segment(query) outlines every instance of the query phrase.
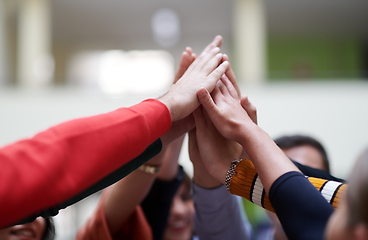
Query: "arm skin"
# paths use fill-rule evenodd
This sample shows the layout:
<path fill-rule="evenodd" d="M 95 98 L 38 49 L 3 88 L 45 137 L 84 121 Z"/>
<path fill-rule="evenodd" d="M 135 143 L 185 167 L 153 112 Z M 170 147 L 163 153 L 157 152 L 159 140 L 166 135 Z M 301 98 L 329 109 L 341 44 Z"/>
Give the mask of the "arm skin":
<path fill-rule="evenodd" d="M 216 83 L 228 69 L 229 63 L 223 60 L 223 56 L 217 46 L 223 40 L 219 35 L 194 62 L 179 81 L 171 87 L 167 93 L 155 100 L 146 101 L 129 108 L 124 108 L 105 114 L 70 121 L 59 125 L 39 134 L 32 138 L 9 145 L 0 149 L 1 172 L 0 191 L 0 211 L 3 216 L 0 221 L 0 227 L 5 227 L 57 205 L 70 199 L 87 189 L 109 174 L 139 155 L 153 142 L 169 130 L 171 123 L 185 118 L 200 104 L 195 93 L 201 87 L 205 87 L 208 91 L 212 91 Z M 166 140 L 162 139 L 164 145 Z"/>

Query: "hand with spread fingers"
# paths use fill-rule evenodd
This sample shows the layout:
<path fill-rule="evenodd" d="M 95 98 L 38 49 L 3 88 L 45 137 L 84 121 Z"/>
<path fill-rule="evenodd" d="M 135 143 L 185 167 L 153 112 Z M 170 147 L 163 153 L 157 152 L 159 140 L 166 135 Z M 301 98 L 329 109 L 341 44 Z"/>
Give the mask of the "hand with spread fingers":
<path fill-rule="evenodd" d="M 173 122 L 181 119 L 187 116 L 195 110 L 199 106 L 199 102 L 196 93 L 200 88 L 204 88 L 211 92 L 214 88 L 216 83 L 227 70 L 229 65 L 228 61 L 223 61 L 223 55 L 220 51 L 219 47 L 222 42 L 221 36 L 217 36 L 193 62 L 183 75 L 169 90 L 169 91 L 158 99 L 162 102 L 169 108 Z"/>

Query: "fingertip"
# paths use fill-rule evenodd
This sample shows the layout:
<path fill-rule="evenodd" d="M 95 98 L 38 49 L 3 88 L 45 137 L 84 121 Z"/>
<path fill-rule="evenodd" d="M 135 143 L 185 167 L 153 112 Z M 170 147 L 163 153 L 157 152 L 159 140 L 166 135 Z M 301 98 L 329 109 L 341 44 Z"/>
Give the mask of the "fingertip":
<path fill-rule="evenodd" d="M 186 52 L 190 53 L 191 55 L 192 51 L 192 48 L 188 46 L 187 48 L 186 46 Z"/>
<path fill-rule="evenodd" d="M 207 90 L 203 87 L 202 86 L 199 90 L 198 88 L 197 95 L 200 97 L 206 95 L 206 91 L 204 90 Z"/>
<path fill-rule="evenodd" d="M 202 98 L 206 96 L 207 94 L 207 90 L 203 87 L 201 87 L 197 92 L 197 96 L 200 98 Z"/>
<path fill-rule="evenodd" d="M 220 64 L 225 67 L 226 67 L 227 70 L 229 66 L 230 65 L 228 61 L 224 61 Z"/>
<path fill-rule="evenodd" d="M 220 48 L 219 47 L 215 47 L 214 49 L 213 47 L 213 51 L 218 52 L 220 52 Z"/>
<path fill-rule="evenodd" d="M 248 96 L 246 96 L 246 102 L 247 104 L 251 104 L 251 103 Z"/>
<path fill-rule="evenodd" d="M 216 37 L 215 35 L 214 41 L 217 41 L 221 42 L 222 40 L 222 36 L 221 35 L 217 35 Z"/>

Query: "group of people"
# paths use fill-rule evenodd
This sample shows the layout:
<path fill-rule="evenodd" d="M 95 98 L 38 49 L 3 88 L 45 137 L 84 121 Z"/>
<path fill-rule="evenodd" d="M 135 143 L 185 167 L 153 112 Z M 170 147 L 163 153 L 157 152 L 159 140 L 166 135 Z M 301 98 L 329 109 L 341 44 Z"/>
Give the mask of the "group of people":
<path fill-rule="evenodd" d="M 253 239 L 252 230 L 239 201 L 240 196 L 274 213 L 275 223 L 281 223 L 275 229 L 274 237 L 283 235 L 290 239 L 368 239 L 368 193 L 366 171 L 368 167 L 368 151 L 364 152 L 357 161 L 347 185 L 343 180 L 333 177 L 318 164 L 304 162 L 290 152 L 290 148 L 277 145 L 273 139 L 257 125 L 256 109 L 246 96 L 241 95 L 227 55 L 221 52 L 222 37 L 217 35 L 198 57 L 188 47 L 182 54 L 179 67 L 173 84 L 165 94 L 155 99 L 147 99 L 133 106 L 90 117 L 72 120 L 53 127 L 30 138 L 0 148 L 1 174 L 0 189 L 0 240 L 15 237 L 31 239 L 53 239 L 56 234 L 51 219 L 60 210 L 98 191 L 104 189 L 96 211 L 78 233 L 75 239 L 184 239 Z M 178 158 L 185 133 L 189 136 L 189 155 L 194 167 L 193 180 L 189 178 L 178 164 Z"/>

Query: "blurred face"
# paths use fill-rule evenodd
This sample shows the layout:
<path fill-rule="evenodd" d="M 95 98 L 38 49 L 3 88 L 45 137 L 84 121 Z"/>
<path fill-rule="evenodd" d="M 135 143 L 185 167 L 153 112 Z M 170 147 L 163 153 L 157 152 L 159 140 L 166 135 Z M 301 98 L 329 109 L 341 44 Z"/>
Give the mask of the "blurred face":
<path fill-rule="evenodd" d="M 300 146 L 294 147 L 287 149 L 282 149 L 285 154 L 286 155 L 290 158 L 304 165 L 314 168 L 319 169 L 326 170 L 323 163 L 323 158 L 319 151 L 315 148 L 311 146 L 307 145 L 302 145 Z"/>
<path fill-rule="evenodd" d="M 187 190 L 185 184 L 182 184 L 175 196 L 172 204 L 169 216 L 167 227 L 166 227 L 163 239 L 166 240 L 187 240 L 191 239 L 193 228 L 194 207 L 192 198 L 191 198 L 189 190 Z"/>
<path fill-rule="evenodd" d="M 41 217 L 38 217 L 36 220 L 30 223 L 25 224 L 21 225 L 16 225 L 8 228 L 2 229 L 0 231 L 0 240 L 42 240 L 43 235 L 45 231 L 46 224 L 45 220 Z"/>

